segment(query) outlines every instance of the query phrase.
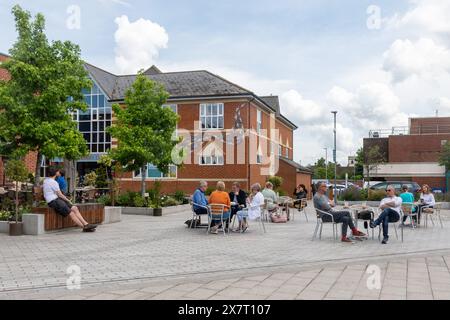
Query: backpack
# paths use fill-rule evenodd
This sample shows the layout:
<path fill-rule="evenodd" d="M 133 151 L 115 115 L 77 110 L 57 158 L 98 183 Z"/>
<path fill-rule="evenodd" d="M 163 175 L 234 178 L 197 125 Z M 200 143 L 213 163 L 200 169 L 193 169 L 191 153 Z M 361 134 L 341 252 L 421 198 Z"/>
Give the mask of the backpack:
<path fill-rule="evenodd" d="M 360 220 L 371 220 L 372 218 L 372 211 L 368 210 L 364 210 L 366 211 L 362 211 L 358 213 L 357 218 Z"/>
<path fill-rule="evenodd" d="M 184 225 L 185 223 L 189 229 L 190 227 L 193 228 L 195 228 L 199 226 L 199 222 L 198 224 L 199 220 L 198 219 L 194 219 L 193 223 L 192 220 L 193 219 L 188 219 L 190 220 L 185 221 Z M 191 227 L 191 223 L 192 223 L 192 227 Z"/>

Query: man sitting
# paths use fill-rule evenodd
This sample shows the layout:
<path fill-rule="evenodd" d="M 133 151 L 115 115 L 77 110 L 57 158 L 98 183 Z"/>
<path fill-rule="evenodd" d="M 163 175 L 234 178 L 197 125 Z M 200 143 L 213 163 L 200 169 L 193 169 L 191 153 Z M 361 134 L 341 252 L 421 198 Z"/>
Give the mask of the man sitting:
<path fill-rule="evenodd" d="M 327 184 L 323 182 L 319 184 L 318 189 L 313 199 L 314 205 L 317 210 L 320 210 L 330 214 L 333 216 L 334 222 L 338 223 L 342 223 L 342 235 L 341 242 L 352 243 L 352 242 L 347 236 L 347 232 L 349 226 L 352 231 L 353 236 L 360 237 L 366 236 L 365 234 L 356 229 L 349 211 L 335 211 L 331 208 L 335 206 L 335 205 L 333 200 L 329 200 L 326 194 L 327 192 Z M 332 218 L 320 212 L 318 212 L 321 219 L 325 222 L 330 222 Z"/>
<path fill-rule="evenodd" d="M 208 203 L 208 202 L 205 196 L 205 190 L 206 192 L 208 186 L 207 182 L 203 180 L 199 182 L 199 186 L 194 193 L 192 199 L 194 212 L 198 215 L 207 215 L 208 213 L 207 207 Z M 199 217 L 199 220 L 196 225 L 200 225 L 201 222 Z"/>
<path fill-rule="evenodd" d="M 56 213 L 64 217 L 70 216 L 70 217 L 79 227 L 83 229 L 83 232 L 94 232 L 97 226 L 96 224 L 90 224 L 84 220 L 78 208 L 71 203 L 61 191 L 58 184 L 55 179 L 58 174 L 58 170 L 54 168 L 48 168 L 48 177 L 44 180 L 43 187 L 43 191 L 44 197 L 49 207 L 55 210 Z"/>
<path fill-rule="evenodd" d="M 387 197 L 382 200 L 380 204 L 379 208 L 383 210 L 383 211 L 380 215 L 377 220 L 371 222 L 369 227 L 374 228 L 382 223 L 383 226 L 383 237 L 382 244 L 387 244 L 389 238 L 388 233 L 388 227 L 389 223 L 393 223 L 399 221 L 400 217 L 400 212 L 402 204 L 402 199 L 396 196 L 394 187 L 390 185 L 386 188 Z"/>
<path fill-rule="evenodd" d="M 263 195 L 265 200 L 268 200 L 267 206 L 267 210 L 271 213 L 275 211 L 277 211 L 278 207 L 277 202 L 277 196 L 275 192 L 273 190 L 273 185 L 270 181 L 266 182 L 265 187 L 261 192 Z"/>

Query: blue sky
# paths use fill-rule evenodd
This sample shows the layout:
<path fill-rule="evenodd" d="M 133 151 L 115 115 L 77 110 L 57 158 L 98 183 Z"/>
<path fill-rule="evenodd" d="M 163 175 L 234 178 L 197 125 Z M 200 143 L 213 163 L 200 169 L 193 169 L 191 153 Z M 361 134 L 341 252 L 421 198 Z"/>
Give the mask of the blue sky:
<path fill-rule="evenodd" d="M 42 12 L 47 18 L 47 33 L 50 39 L 70 40 L 80 45 L 84 60 L 116 73 L 128 73 L 147 66 L 139 64 L 154 63 L 164 71 L 177 71 L 195 69 L 207 69 L 262 95 L 275 94 L 280 96 L 284 113 L 300 127 L 295 136 L 295 159 L 305 165 L 324 155 L 323 147 L 331 148 L 333 142 L 331 109 L 339 109 L 338 159 L 342 163 L 361 146 L 363 137 L 373 128 L 407 125 L 408 116 L 431 116 L 438 107 L 442 115 L 450 111 L 450 97 L 447 93 L 450 82 L 449 45 L 450 28 L 446 23 L 450 17 L 450 9 L 445 0 L 382 0 L 254 1 L 136 1 L 131 0 L 59 1 L 19 1 L 1 0 L 0 5 L 1 34 L 0 51 L 7 52 L 15 39 L 14 22 L 10 13 L 11 7 L 17 3 L 33 13 Z M 124 66 L 117 62 L 116 55 L 135 58 L 136 52 L 129 52 L 139 43 L 139 39 L 144 39 L 141 50 L 154 52 L 150 57 Z M 377 5 L 381 11 L 382 27 L 373 31 L 367 27 L 367 7 Z M 80 7 L 80 29 L 67 29 L 66 23 L 69 16 L 67 9 L 71 4 Z M 123 30 L 125 36 L 119 42 L 114 38 L 119 26 L 115 18 L 127 16 L 126 25 L 143 18 L 142 24 Z M 158 26 L 163 28 L 146 33 L 138 26 Z M 138 42 L 127 41 L 136 37 Z"/>

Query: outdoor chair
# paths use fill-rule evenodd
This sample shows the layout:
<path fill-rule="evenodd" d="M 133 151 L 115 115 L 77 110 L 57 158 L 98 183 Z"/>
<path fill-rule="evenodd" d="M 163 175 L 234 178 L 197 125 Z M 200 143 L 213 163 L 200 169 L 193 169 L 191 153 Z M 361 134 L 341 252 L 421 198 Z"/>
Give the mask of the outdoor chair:
<path fill-rule="evenodd" d="M 307 222 L 309 222 L 306 209 L 307 207 L 307 199 L 303 198 L 305 199 L 301 199 L 300 202 L 298 209 L 299 212 L 303 212 L 305 216 Z M 293 221 L 294 219 L 294 213 L 293 215 Z"/>
<path fill-rule="evenodd" d="M 400 221 L 402 227 L 401 234 L 402 243 L 404 240 L 404 227 L 405 227 L 404 223 L 404 219 L 405 217 L 410 219 L 411 225 L 413 229 L 417 228 L 416 221 L 416 220 L 418 216 L 418 212 L 417 210 L 414 214 L 412 209 L 416 206 L 412 203 L 403 203 L 401 209 L 401 216 Z"/>
<path fill-rule="evenodd" d="M 340 223 L 335 222 L 334 219 L 333 215 L 327 212 L 317 209 L 315 209 L 316 211 L 317 222 L 316 225 L 312 240 L 313 242 L 317 237 L 317 233 L 319 230 L 319 240 L 321 240 L 323 225 L 326 224 L 332 224 L 333 230 L 333 238 L 335 241 L 338 240 L 338 226 Z M 325 217 L 329 218 L 330 221 L 323 221 L 324 216 Z"/>
<path fill-rule="evenodd" d="M 429 216 L 431 221 L 434 227 L 435 224 L 434 221 L 434 218 L 440 219 L 439 220 L 441 227 L 442 228 L 443 228 L 443 224 L 440 213 L 442 207 L 442 203 L 436 203 L 433 208 L 429 207 L 423 207 L 422 210 L 422 215 L 425 215 L 425 228 L 429 227 L 428 226 L 428 218 Z"/>
<path fill-rule="evenodd" d="M 397 227 L 398 222 L 399 223 L 401 223 L 402 219 L 401 215 L 400 213 L 400 217 L 399 221 L 395 222 L 393 222 L 389 221 L 389 225 L 393 225 L 397 240 L 399 239 Z M 379 229 L 378 239 L 381 240 L 382 224 L 378 225 Z M 382 211 L 380 208 L 377 208 L 378 212 L 377 211 L 377 216 L 379 216 Z M 402 241 L 403 243 L 403 239 L 402 237 Z"/>
<path fill-rule="evenodd" d="M 279 203 L 283 208 L 281 210 L 286 212 L 287 217 L 288 221 L 290 220 L 290 216 L 291 210 L 290 209 L 290 205 L 293 204 L 293 200 L 289 197 L 285 196 L 278 197 Z M 295 211 L 293 209 L 292 212 L 294 212 Z M 294 220 L 294 218 L 293 216 L 292 220 Z M 295 213 L 291 214 L 294 216 L 294 214 Z"/>
<path fill-rule="evenodd" d="M 207 234 L 209 233 L 211 229 L 211 225 L 213 220 L 219 220 L 222 224 L 222 230 L 224 235 L 226 235 L 226 226 L 229 226 L 230 223 L 230 218 L 224 218 L 225 209 L 225 205 L 221 204 L 211 204 L 209 205 L 208 206 L 208 223 Z M 228 234 L 229 232 L 229 227 L 228 228 Z M 226 223 L 225 225 L 223 224 Z"/>
<path fill-rule="evenodd" d="M 263 231 L 263 233 L 267 233 L 263 219 L 264 215 L 268 214 L 266 203 L 266 200 L 264 204 L 260 206 L 261 214 L 259 217 L 251 221 L 258 221 L 260 226 Z M 248 209 L 250 208 L 243 208 L 242 210 L 244 213 L 244 217 L 248 219 Z M 234 215 L 233 218 L 232 225 L 232 229 L 234 229 L 234 226 L 236 218 L 237 215 Z M 252 208 L 254 207 L 249 207 Z"/>
<path fill-rule="evenodd" d="M 191 222 L 189 228 L 192 228 L 194 221 L 200 221 L 202 215 L 197 214 L 194 209 L 194 202 L 193 201 L 191 197 L 189 200 L 189 202 L 191 209 L 192 217 Z M 198 208 L 199 207 L 206 209 L 209 215 L 209 209 L 207 206 L 203 206 L 198 204 L 195 204 Z M 201 225 L 196 225 L 196 228 L 200 226 Z"/>

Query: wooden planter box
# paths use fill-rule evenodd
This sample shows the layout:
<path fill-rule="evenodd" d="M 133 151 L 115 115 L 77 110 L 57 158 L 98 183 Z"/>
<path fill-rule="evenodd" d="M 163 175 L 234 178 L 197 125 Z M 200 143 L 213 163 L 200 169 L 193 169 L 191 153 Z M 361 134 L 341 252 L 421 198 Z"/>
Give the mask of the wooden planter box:
<path fill-rule="evenodd" d="M 64 218 L 58 214 L 52 209 L 48 207 L 32 207 L 32 213 L 41 214 L 45 214 L 45 231 L 59 230 L 65 228 L 78 227 L 69 216 Z M 104 209 L 104 205 L 98 204 L 92 204 L 87 203 L 83 204 L 78 204 L 76 205 L 79 209 L 80 212 L 83 217 L 88 223 L 97 224 L 103 223 L 105 214 Z"/>

